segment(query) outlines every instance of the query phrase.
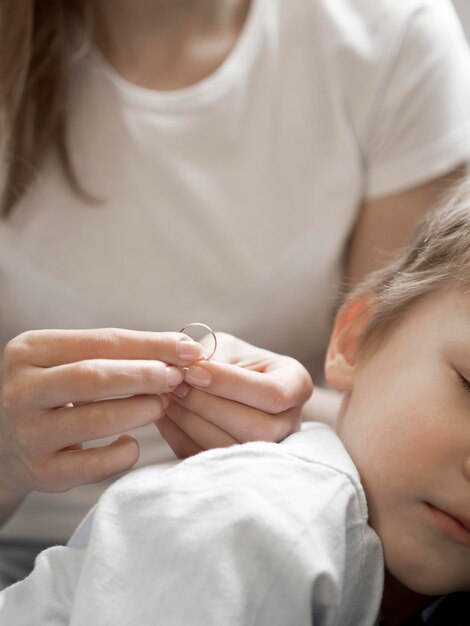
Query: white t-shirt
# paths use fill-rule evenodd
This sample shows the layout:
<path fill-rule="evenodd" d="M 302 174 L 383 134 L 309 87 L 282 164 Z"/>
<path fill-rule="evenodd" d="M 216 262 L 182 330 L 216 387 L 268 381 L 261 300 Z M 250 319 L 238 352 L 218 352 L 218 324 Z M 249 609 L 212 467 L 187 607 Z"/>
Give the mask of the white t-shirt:
<path fill-rule="evenodd" d="M 240 39 L 224 63 L 207 79 L 180 91 L 162 93 L 135 87 L 121 78 L 94 52 L 74 60 L 71 70 L 70 139 L 73 160 L 85 188 L 103 202 L 90 207 L 69 188 L 53 155 L 45 162 L 34 185 L 15 210 L 10 221 L 0 224 L 0 346 L 24 330 L 38 328 L 120 327 L 147 330 L 179 330 L 186 322 L 201 321 L 258 345 L 299 358 L 318 379 L 341 274 L 342 253 L 362 199 L 386 195 L 437 177 L 470 157 L 470 56 L 460 26 L 449 0 L 254 0 Z M 2 536 L 47 539 L 67 538 L 81 516 L 96 501 L 104 485 L 84 486 L 62 495 L 32 494 L 3 530 Z M 144 464 L 171 457 L 171 452 L 152 425 L 137 432 Z"/>
<path fill-rule="evenodd" d="M 36 623 L 78 626 L 150 625 L 259 626 L 372 626 L 379 610 L 383 585 L 383 560 L 380 540 L 367 523 L 367 505 L 356 468 L 336 434 L 325 425 L 315 424 L 310 429 L 292 436 L 282 444 L 254 443 L 202 453 L 165 471 L 158 467 L 141 468 L 120 480 L 105 493 L 97 505 L 86 549 L 79 547 L 84 541 L 72 537 L 72 547 L 51 547 L 38 558 L 34 572 L 25 580 L 0 593 L 0 623 L 27 626 L 33 614 Z"/>

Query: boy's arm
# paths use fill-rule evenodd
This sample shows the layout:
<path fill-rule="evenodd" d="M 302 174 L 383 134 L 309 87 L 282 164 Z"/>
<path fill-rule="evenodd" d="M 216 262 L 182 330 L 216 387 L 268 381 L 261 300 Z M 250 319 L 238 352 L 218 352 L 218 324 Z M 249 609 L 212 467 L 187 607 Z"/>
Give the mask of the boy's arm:
<path fill-rule="evenodd" d="M 85 552 L 81 550 L 74 550 L 61 546 L 56 546 L 46 550 L 37 557 L 33 572 L 23 580 L 14 584 L 0 592 L 0 625 L 29 626 L 36 624 L 55 626 L 66 626 L 70 624 L 70 618 L 75 590 L 77 586 Z"/>
<path fill-rule="evenodd" d="M 108 490 L 98 505 L 86 556 L 74 600 L 72 622 L 77 624 L 102 623 L 178 626 L 182 624 L 212 626 L 284 626 L 291 623 L 301 626 L 309 626 L 314 618 L 325 623 L 350 624 L 344 615 L 355 615 L 354 610 L 373 612 L 380 599 L 380 588 L 372 597 L 367 584 L 368 603 L 366 609 L 354 599 L 363 592 L 361 581 L 369 574 L 379 578 L 383 569 L 377 537 L 364 538 L 365 521 L 355 489 L 342 473 L 280 452 L 280 446 L 258 443 L 205 453 L 186 461 L 163 475 L 156 473 L 155 468 L 146 468 L 126 477 Z"/>
<path fill-rule="evenodd" d="M 282 451 L 287 444 L 250 444 L 201 454 L 164 473 L 152 467 L 135 471 L 114 484 L 98 502 L 87 548 L 53 547 L 40 556 L 30 577 L 0 593 L 0 623 L 24 626 L 34 623 L 87 625 L 98 624 L 187 626 L 283 626 L 290 623 L 302 626 L 318 623 L 339 623 L 346 626 L 372 622 L 380 601 L 383 564 L 378 539 L 366 525 L 366 514 L 357 487 L 345 472 L 308 458 L 311 446 L 318 446 L 331 462 L 345 453 L 331 431 L 324 432 L 300 433 L 301 454 L 296 456 Z"/>

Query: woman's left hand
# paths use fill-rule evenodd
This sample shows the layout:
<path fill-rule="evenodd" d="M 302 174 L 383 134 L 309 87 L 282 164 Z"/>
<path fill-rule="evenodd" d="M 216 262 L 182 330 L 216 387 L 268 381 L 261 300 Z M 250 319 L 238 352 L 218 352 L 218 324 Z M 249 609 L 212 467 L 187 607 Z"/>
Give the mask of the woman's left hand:
<path fill-rule="evenodd" d="M 213 360 L 194 363 L 185 371 L 185 381 L 169 396 L 171 401 L 164 416 L 155 422 L 161 433 L 179 458 L 185 458 L 207 449 L 258 440 L 278 442 L 300 428 L 302 406 L 309 398 L 313 389 L 313 383 L 306 369 L 295 359 L 258 348 L 226 333 L 217 333 L 218 347 Z M 208 336 L 201 342 L 209 344 L 212 338 Z"/>

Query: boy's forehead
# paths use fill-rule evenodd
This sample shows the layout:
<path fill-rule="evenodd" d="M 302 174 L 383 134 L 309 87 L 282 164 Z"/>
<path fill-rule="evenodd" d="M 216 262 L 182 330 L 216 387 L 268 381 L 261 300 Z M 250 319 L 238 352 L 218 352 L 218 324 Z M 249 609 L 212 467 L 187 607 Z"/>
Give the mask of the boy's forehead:
<path fill-rule="evenodd" d="M 464 329 L 468 329 L 468 333 L 470 336 L 470 290 L 467 286 L 466 288 L 455 289 L 446 295 L 450 306 L 453 306 L 457 319 L 461 322 Z"/>
<path fill-rule="evenodd" d="M 388 328 L 384 328 L 384 334 L 383 339 L 394 341 L 395 335 L 407 334 L 408 349 L 413 350 L 417 344 L 423 341 L 446 341 L 456 340 L 462 348 L 468 348 L 470 357 L 470 290 L 452 287 L 445 289 L 439 289 L 420 298 L 396 317 L 392 321 Z"/>
<path fill-rule="evenodd" d="M 416 309 L 417 315 L 422 315 L 437 323 L 443 322 L 443 315 L 454 320 L 460 322 L 465 326 L 470 327 L 470 290 L 453 286 L 445 289 L 440 289 L 430 293 L 419 300 L 412 308 Z M 450 325 L 446 324 L 447 328 Z"/>
<path fill-rule="evenodd" d="M 462 350 L 467 352 L 470 361 L 470 292 L 461 290 L 456 292 L 455 296 L 450 303 L 453 307 L 451 308 L 448 320 L 446 326 L 460 346 Z"/>
<path fill-rule="evenodd" d="M 433 338 L 440 342 L 448 342 L 452 345 L 458 347 L 463 353 L 467 353 L 470 362 L 470 289 L 454 287 L 439 290 L 425 297 L 417 304 L 415 312 L 415 321 L 419 331 L 421 323 L 423 331 L 427 331 L 429 340 Z"/>

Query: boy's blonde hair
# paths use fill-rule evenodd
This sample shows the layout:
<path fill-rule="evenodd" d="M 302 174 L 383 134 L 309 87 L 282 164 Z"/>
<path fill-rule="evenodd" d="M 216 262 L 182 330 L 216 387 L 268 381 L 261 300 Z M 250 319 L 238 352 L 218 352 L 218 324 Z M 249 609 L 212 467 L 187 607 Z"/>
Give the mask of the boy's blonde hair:
<path fill-rule="evenodd" d="M 470 177 L 467 177 L 437 209 L 433 210 L 419 225 L 408 244 L 384 268 L 373 273 L 354 289 L 347 299 L 368 294 L 374 299 L 373 312 L 362 341 L 362 347 L 369 346 L 378 339 L 419 300 L 425 296 L 440 289 L 455 286 L 470 287 Z"/>

